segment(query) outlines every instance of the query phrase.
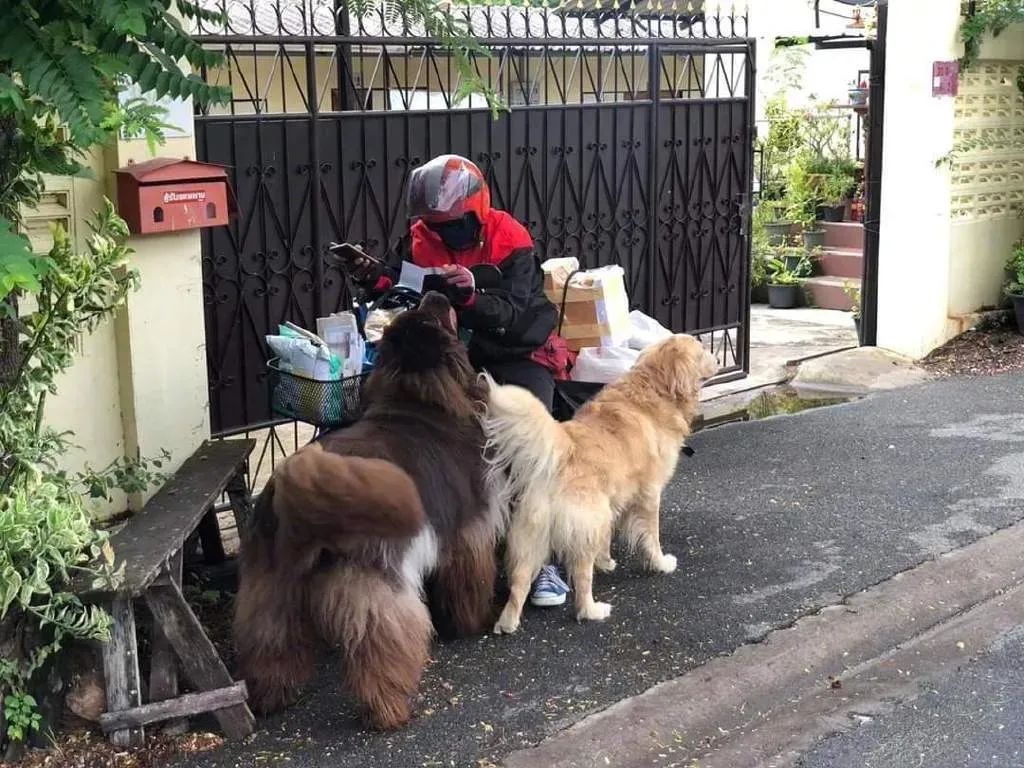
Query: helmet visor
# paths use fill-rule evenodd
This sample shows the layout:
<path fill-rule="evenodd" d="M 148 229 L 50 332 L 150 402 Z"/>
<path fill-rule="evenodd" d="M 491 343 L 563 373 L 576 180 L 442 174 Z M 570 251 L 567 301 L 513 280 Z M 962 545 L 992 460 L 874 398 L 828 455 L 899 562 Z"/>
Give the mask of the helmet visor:
<path fill-rule="evenodd" d="M 473 173 L 464 159 L 453 155 L 442 155 L 413 170 L 410 175 L 407 199 L 408 214 L 410 218 L 421 218 L 428 221 L 449 221 L 462 218 L 466 211 L 465 202 L 474 194 L 482 190 L 483 182 L 479 176 Z"/>

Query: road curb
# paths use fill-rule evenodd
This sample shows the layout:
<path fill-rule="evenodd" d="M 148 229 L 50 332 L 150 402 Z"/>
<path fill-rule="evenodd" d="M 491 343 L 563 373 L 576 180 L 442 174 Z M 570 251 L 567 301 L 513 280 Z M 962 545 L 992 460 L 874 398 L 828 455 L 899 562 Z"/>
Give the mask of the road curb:
<path fill-rule="evenodd" d="M 1019 586 L 1024 575 L 1024 523 L 1018 523 L 965 547 L 922 564 L 768 635 L 763 642 L 746 646 L 589 717 L 531 749 L 511 754 L 502 764 L 508 768 L 648 768 L 652 766 L 688 765 L 732 734 L 748 734 L 771 719 L 798 710 L 801 703 L 831 688 L 832 682 L 863 668 L 909 643 L 926 639 L 931 631 L 980 604 Z M 740 763 L 734 762 L 700 761 L 699 765 L 763 765 L 762 757 Z"/>

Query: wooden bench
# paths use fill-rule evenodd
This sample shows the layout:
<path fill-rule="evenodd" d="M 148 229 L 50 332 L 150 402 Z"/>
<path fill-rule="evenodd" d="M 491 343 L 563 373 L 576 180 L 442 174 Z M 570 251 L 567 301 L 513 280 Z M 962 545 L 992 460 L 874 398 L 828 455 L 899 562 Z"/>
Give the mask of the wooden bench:
<path fill-rule="evenodd" d="M 181 592 L 183 548 L 193 533 L 199 534 L 206 559 L 224 559 L 214 505 L 226 491 L 240 531 L 244 528 L 251 506 L 245 479 L 246 462 L 255 445 L 255 440 L 227 440 L 206 442 L 144 508 L 111 537 L 116 565 L 124 563 L 124 578 L 115 589 L 103 592 L 84 590 L 86 599 L 106 605 L 113 619 L 112 636 L 102 649 L 108 711 L 100 717 L 100 725 L 113 743 L 122 746 L 140 746 L 145 738 L 144 725 L 212 711 L 228 738 L 241 738 L 253 732 L 255 720 L 247 705 L 245 684 L 234 682 L 209 638 Z M 153 617 L 153 629 L 148 702 L 143 704 L 134 609 L 134 601 L 143 600 Z M 178 695 L 178 665 L 195 693 Z"/>

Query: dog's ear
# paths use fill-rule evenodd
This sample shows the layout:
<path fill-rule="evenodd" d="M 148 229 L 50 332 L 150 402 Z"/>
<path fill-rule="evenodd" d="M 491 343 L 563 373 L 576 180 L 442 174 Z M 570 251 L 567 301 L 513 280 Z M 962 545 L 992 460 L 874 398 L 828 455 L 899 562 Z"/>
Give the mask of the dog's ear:
<path fill-rule="evenodd" d="M 696 396 L 704 380 L 714 373 L 714 369 L 709 365 L 709 356 L 698 340 L 691 336 L 683 334 L 677 334 L 660 342 L 645 352 L 641 358 L 653 379 L 658 382 L 659 388 L 671 397 L 684 399 Z"/>
<path fill-rule="evenodd" d="M 717 364 L 714 358 L 695 337 L 685 334 L 676 334 L 671 341 L 675 351 L 677 385 L 680 396 L 684 397 L 697 396 L 704 382 L 717 373 Z"/>
<path fill-rule="evenodd" d="M 455 311 L 447 297 L 438 292 L 430 291 L 424 295 L 418 309 L 436 318 L 444 328 L 454 335 L 457 335 L 457 319 Z"/>

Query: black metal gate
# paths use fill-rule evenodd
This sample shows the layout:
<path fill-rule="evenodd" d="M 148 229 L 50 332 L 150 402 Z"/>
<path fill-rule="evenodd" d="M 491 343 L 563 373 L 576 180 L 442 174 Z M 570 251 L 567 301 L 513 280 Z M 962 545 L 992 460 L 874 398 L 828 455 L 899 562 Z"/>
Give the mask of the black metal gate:
<path fill-rule="evenodd" d="M 225 111 L 196 115 L 200 159 L 229 164 L 240 208 L 237 222 L 204 234 L 203 254 L 211 417 L 215 434 L 251 428 L 269 421 L 263 336 L 287 319 L 311 328 L 316 317 L 348 305 L 342 279 L 321 258 L 330 241 L 362 242 L 368 251 L 398 261 L 409 247 L 403 193 L 410 168 L 440 153 L 455 152 L 476 160 L 490 180 L 494 203 L 527 224 L 543 258 L 574 255 L 587 267 L 616 263 L 624 266 L 632 304 L 674 330 L 698 334 L 716 354 L 727 376 L 743 376 L 748 364 L 749 255 L 748 214 L 752 175 L 754 52 L 744 17 L 707 17 L 702 13 L 563 11 L 518 7 L 465 8 L 465 18 L 491 56 L 474 58 L 475 72 L 513 107 L 495 119 L 480 96 L 459 96 L 464 76 L 444 49 L 383 9 L 360 18 L 337 12 L 320 0 L 232 0 L 226 26 L 199 30 L 201 43 L 225 52 L 227 67 L 203 73 L 209 82 L 231 85 L 236 99 Z"/>

